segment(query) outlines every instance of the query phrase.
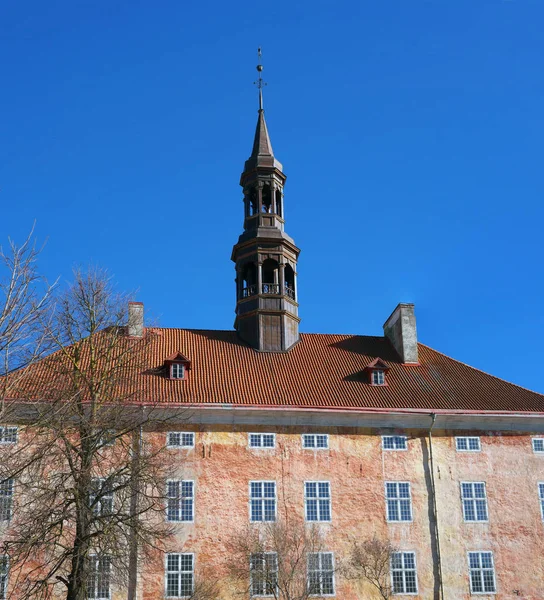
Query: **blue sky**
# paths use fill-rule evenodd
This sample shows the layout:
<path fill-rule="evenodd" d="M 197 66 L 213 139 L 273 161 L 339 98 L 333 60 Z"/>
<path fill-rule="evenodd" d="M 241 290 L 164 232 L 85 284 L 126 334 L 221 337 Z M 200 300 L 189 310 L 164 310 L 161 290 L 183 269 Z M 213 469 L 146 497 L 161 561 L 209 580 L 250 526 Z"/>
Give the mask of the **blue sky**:
<path fill-rule="evenodd" d="M 256 47 L 263 46 L 266 115 L 274 149 L 288 177 L 285 193 L 286 228 L 302 250 L 299 265 L 301 331 L 376 335 L 397 301 L 415 302 L 420 341 L 469 364 L 544 393 L 541 363 L 544 329 L 542 261 L 544 98 L 543 41 L 544 3 L 540 0 L 438 0 L 219 2 L 80 0 L 4 0 L 0 9 L 0 207 L 0 238 L 22 239 L 36 219 L 38 239 L 47 241 L 40 264 L 47 277 L 68 280 L 74 265 L 98 264 L 110 270 L 122 290 L 133 290 L 154 323 L 174 327 L 231 329 L 234 317 L 234 270 L 229 253 L 243 227 L 240 173 L 251 148 L 257 114 Z"/>

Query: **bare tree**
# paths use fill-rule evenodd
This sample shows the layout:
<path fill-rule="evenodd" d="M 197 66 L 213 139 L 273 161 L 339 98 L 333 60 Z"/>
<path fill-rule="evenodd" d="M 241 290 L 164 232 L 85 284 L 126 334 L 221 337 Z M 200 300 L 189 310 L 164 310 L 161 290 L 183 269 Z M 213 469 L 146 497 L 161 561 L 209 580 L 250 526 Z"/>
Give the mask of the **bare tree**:
<path fill-rule="evenodd" d="M 20 246 L 9 238 L 7 247 L 0 247 L 0 399 L 2 408 L 9 391 L 8 384 L 15 384 L 18 378 L 13 373 L 18 370 L 22 376 L 24 367 L 29 365 L 45 353 L 48 349 L 43 325 L 50 313 L 52 295 L 55 288 L 55 283 L 51 285 L 37 272 L 37 261 L 40 251 L 33 237 L 33 229 Z M 9 379 L 4 376 L 8 373 L 13 375 Z"/>
<path fill-rule="evenodd" d="M 87 272 L 77 271 L 72 285 L 58 298 L 52 319 L 42 321 L 48 340 L 57 349 L 51 355 L 27 367 L 26 376 L 11 384 L 13 400 L 9 405 L 15 420 L 28 423 L 20 428 L 19 443 L 5 446 L 0 457 L 0 518 L 4 523 L 2 550 L 9 557 L 11 586 L 17 590 L 17 598 L 48 599 L 64 590 L 67 600 L 83 600 L 89 597 L 101 597 L 113 582 L 133 588 L 137 559 L 157 549 L 162 551 L 172 532 L 164 517 L 164 483 L 169 471 L 168 455 L 162 452 L 162 444 L 142 443 L 142 434 L 155 418 L 152 408 L 142 408 L 137 380 L 146 367 L 147 347 L 152 341 L 152 332 L 136 337 L 127 336 L 127 298 L 116 293 L 107 274 L 98 269 Z M 12 498 L 14 486 L 18 493 Z"/>
<path fill-rule="evenodd" d="M 355 542 L 352 549 L 349 566 L 350 578 L 361 580 L 372 585 L 379 592 L 380 596 L 383 600 L 387 600 L 391 598 L 393 593 L 391 578 L 391 560 L 397 549 L 388 541 L 374 537 L 360 542 Z"/>
<path fill-rule="evenodd" d="M 232 558 L 229 568 L 231 577 L 236 581 L 241 594 L 264 595 L 283 600 L 307 600 L 310 596 L 323 595 L 332 592 L 334 566 L 331 553 L 324 553 L 324 539 L 318 526 L 293 518 L 251 526 L 232 542 Z M 323 553 L 326 564 L 318 564 L 322 557 L 318 557 L 318 553 Z"/>

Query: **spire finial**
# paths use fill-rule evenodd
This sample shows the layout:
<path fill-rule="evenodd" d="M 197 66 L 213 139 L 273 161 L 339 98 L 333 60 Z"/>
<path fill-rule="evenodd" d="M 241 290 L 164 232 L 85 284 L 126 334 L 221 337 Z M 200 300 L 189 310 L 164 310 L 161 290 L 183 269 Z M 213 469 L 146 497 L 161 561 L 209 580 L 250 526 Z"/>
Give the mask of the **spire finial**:
<path fill-rule="evenodd" d="M 262 50 L 260 46 L 258 49 L 258 64 L 256 68 L 259 74 L 258 80 L 253 83 L 258 86 L 259 92 L 259 111 L 263 111 L 263 87 L 267 85 L 267 83 L 263 81 L 262 76 L 263 66 L 261 62 L 262 58 Z"/>

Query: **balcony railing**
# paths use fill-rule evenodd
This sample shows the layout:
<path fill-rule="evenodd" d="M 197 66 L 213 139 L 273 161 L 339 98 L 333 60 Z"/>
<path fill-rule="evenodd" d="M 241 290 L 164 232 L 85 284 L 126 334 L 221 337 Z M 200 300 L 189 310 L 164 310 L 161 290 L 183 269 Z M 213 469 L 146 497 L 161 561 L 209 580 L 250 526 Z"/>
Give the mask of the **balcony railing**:
<path fill-rule="evenodd" d="M 262 293 L 265 294 L 271 294 L 278 295 L 280 292 L 280 286 L 279 284 L 271 283 L 263 283 L 262 286 Z"/>
<path fill-rule="evenodd" d="M 242 297 L 245 298 L 255 295 L 257 292 L 257 286 L 255 285 L 251 285 L 242 289 Z"/>
<path fill-rule="evenodd" d="M 262 286 L 262 295 L 280 295 L 280 284 L 272 283 L 263 283 Z M 256 295 L 258 287 L 257 285 L 251 285 L 242 289 L 242 298 L 247 298 Z M 294 300 L 295 298 L 295 290 L 285 284 L 284 292 L 284 296 L 285 295 Z"/>

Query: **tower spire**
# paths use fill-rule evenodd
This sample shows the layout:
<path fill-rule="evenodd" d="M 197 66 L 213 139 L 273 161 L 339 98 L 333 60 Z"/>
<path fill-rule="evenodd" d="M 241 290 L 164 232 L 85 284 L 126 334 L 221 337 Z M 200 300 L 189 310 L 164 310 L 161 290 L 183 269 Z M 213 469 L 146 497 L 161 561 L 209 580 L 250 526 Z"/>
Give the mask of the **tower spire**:
<path fill-rule="evenodd" d="M 262 78 L 261 48 L 259 48 L 257 69 L 259 76 L 255 83 L 259 91 L 259 106 L 257 124 L 251 156 L 246 162 L 240 181 L 244 195 L 244 230 L 233 248 L 232 259 L 236 266 L 236 314 L 235 327 L 241 339 L 260 352 L 287 352 L 299 341 L 299 323 L 296 279 L 299 250 L 294 241 L 284 230 L 284 200 L 283 191 L 286 178 L 281 164 L 274 156 L 264 116 L 263 99 L 263 88 L 266 84 Z"/>
<path fill-rule="evenodd" d="M 256 68 L 258 72 L 258 80 L 254 82 L 254 85 L 257 85 L 259 92 L 259 112 L 262 112 L 264 110 L 263 105 L 263 87 L 268 84 L 263 80 L 262 75 L 263 68 L 262 61 L 262 50 L 260 46 L 258 49 L 258 63 Z"/>

